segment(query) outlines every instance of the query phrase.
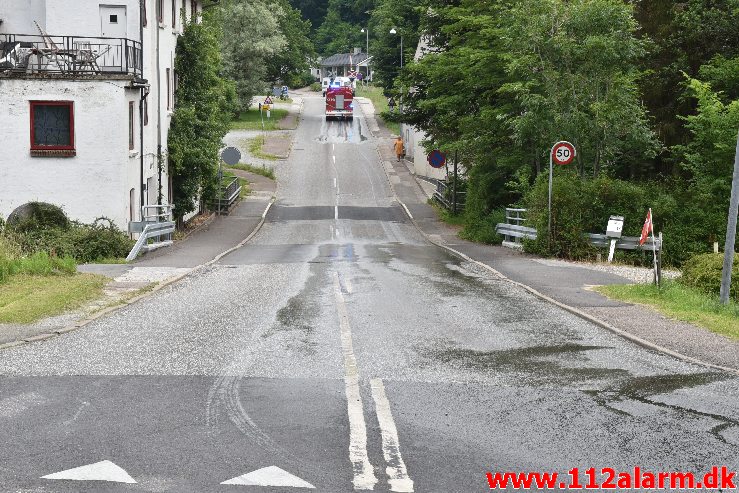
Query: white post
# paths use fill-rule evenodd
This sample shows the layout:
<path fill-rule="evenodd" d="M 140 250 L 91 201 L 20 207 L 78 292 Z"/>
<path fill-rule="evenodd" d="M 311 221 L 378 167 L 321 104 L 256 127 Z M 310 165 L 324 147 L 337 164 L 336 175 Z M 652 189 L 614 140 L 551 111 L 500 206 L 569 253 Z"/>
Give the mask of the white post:
<path fill-rule="evenodd" d="M 654 234 L 654 218 L 651 208 L 649 210 L 649 214 L 652 222 L 651 226 L 651 230 L 653 250 L 653 264 L 654 268 L 655 282 L 658 287 L 660 286 L 660 280 L 657 265 L 656 241 Z"/>
<path fill-rule="evenodd" d="M 732 189 L 729 210 L 726 238 L 724 250 L 724 258 L 722 272 L 722 278 L 720 290 L 720 300 L 722 304 L 728 304 L 729 300 L 733 262 L 734 256 L 737 220 L 739 205 L 739 136 L 738 134 L 733 175 Z"/>
<path fill-rule="evenodd" d="M 608 263 L 612 263 L 615 251 L 616 243 L 617 243 L 617 239 L 611 239 L 609 253 L 608 259 Z"/>

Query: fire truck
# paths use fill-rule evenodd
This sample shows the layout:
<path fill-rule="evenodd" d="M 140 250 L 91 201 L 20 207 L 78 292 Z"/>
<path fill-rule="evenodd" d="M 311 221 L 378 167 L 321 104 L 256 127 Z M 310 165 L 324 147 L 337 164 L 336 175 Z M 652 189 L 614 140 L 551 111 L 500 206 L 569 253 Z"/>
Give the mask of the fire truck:
<path fill-rule="evenodd" d="M 326 106 L 325 115 L 327 120 L 333 118 L 338 118 L 353 119 L 353 88 L 350 86 L 342 86 L 340 87 L 329 87 L 326 92 Z"/>

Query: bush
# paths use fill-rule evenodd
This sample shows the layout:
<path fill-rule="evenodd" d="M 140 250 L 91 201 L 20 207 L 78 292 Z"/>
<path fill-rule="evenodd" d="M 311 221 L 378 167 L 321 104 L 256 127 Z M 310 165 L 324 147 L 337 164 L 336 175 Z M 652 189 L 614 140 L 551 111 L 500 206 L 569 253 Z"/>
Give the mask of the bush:
<path fill-rule="evenodd" d="M 683 272 L 680 282 L 687 286 L 695 288 L 705 293 L 717 296 L 720 294 L 720 289 L 724 255 L 711 253 L 707 254 L 697 255 L 688 260 L 683 266 Z M 739 302 L 739 254 L 735 254 L 732 271 L 730 291 L 730 298 Z"/>
<path fill-rule="evenodd" d="M 8 218 L 7 227 L 12 230 L 21 232 L 54 228 L 67 229 L 70 225 L 69 219 L 61 208 L 52 204 L 41 202 L 30 202 L 19 207 L 12 212 Z"/>
<path fill-rule="evenodd" d="M 289 76 L 287 82 L 288 87 L 291 89 L 296 89 L 308 86 L 315 82 L 315 77 L 309 72 L 311 71 L 307 71 L 302 73 Z"/>
<path fill-rule="evenodd" d="M 38 252 L 44 252 L 52 256 L 63 257 L 68 256 L 82 263 L 91 262 L 101 259 L 108 258 L 125 257 L 132 247 L 134 242 L 108 219 L 99 218 L 92 224 L 87 224 L 72 222 L 68 229 L 55 228 L 39 229 L 33 229 L 21 232 L 13 231 L 11 239 L 20 246 L 21 251 L 27 254 L 32 254 Z"/>
<path fill-rule="evenodd" d="M 318 82 L 313 82 L 310 86 L 310 90 L 314 92 L 320 92 L 322 91 L 322 87 L 320 83 Z"/>

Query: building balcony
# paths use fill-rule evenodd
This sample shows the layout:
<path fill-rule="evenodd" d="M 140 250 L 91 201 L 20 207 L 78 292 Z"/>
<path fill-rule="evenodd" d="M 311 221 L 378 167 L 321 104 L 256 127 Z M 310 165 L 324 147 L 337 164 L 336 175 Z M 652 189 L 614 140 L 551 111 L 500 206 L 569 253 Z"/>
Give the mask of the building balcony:
<path fill-rule="evenodd" d="M 46 77 L 79 79 L 84 78 L 102 79 L 123 77 L 137 79 L 142 79 L 142 48 L 140 42 L 125 38 L 117 38 L 11 34 L 0 34 L 0 77 Z"/>

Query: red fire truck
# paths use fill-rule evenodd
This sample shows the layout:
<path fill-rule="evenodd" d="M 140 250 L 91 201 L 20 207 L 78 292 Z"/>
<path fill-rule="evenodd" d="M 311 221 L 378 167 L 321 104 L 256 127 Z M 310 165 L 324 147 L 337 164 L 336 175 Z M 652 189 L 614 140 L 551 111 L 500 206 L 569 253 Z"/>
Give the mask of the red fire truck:
<path fill-rule="evenodd" d="M 353 88 L 350 86 L 343 86 L 341 87 L 329 87 L 326 92 L 326 109 L 325 114 L 327 120 L 331 118 L 340 118 L 353 119 Z"/>

